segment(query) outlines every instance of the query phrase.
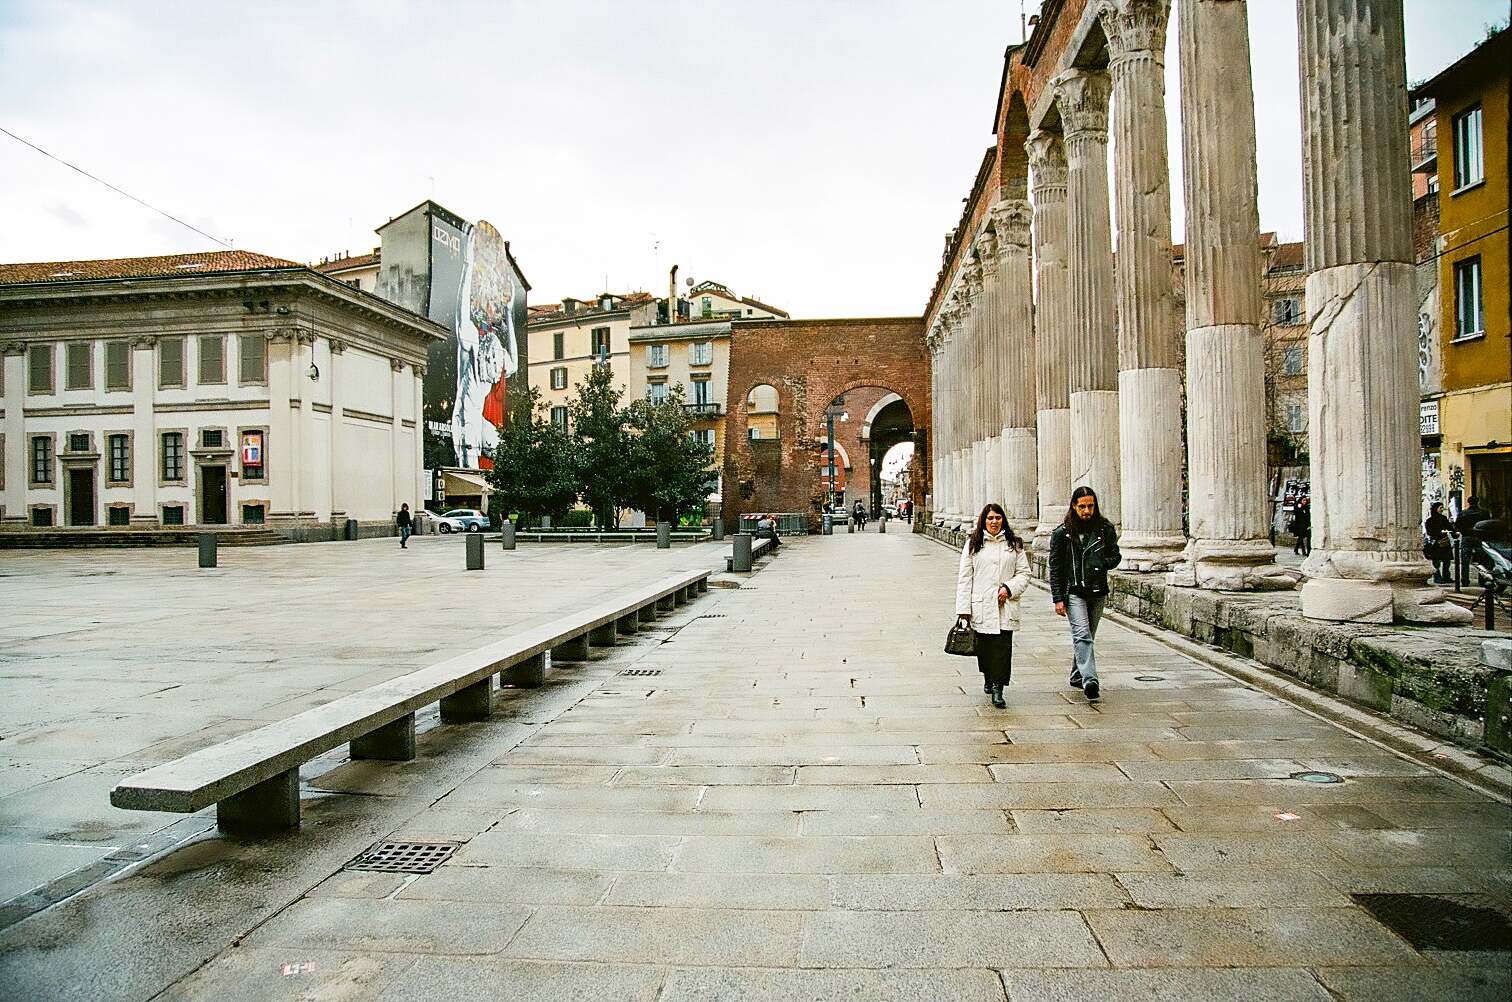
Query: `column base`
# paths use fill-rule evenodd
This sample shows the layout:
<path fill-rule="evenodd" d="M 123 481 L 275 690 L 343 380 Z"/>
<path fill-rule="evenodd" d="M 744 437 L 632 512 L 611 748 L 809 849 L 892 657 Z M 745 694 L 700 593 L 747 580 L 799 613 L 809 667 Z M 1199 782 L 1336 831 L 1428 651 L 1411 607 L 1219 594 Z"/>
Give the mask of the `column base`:
<path fill-rule="evenodd" d="M 1034 553 L 1048 554 L 1050 547 L 1050 539 L 1054 529 L 1063 523 L 1063 514 L 1062 517 L 1048 520 L 1042 519 L 1035 527 L 1033 531 L 1033 539 L 1031 547 Z"/>
<path fill-rule="evenodd" d="M 1306 581 L 1301 588 L 1302 614 L 1308 618 L 1328 621 L 1389 624 L 1399 622 L 1433 625 L 1467 625 L 1474 620 L 1471 611 L 1448 601 L 1447 595 L 1442 589 L 1428 585 L 1422 580 L 1373 580 L 1333 577 L 1315 577 Z"/>
<path fill-rule="evenodd" d="M 1275 547 L 1265 540 L 1233 540 L 1191 539 L 1179 565 L 1174 567 L 1167 578 L 1168 583 L 1177 587 L 1192 587 L 1221 591 L 1269 591 L 1294 590 L 1298 581 L 1295 573 L 1275 563 Z"/>
<path fill-rule="evenodd" d="M 1168 571 L 1180 563 L 1187 545 L 1186 537 L 1178 534 L 1167 535 L 1126 533 L 1118 540 L 1123 559 L 1118 569 L 1142 573 Z"/>

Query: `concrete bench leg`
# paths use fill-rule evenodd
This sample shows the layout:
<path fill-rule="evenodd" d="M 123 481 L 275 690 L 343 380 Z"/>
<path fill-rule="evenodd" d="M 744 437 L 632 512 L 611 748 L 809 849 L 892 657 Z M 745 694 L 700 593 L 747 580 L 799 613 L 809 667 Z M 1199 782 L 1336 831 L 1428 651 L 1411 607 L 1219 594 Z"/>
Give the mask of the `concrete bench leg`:
<path fill-rule="evenodd" d="M 300 822 L 299 786 L 298 769 L 294 768 L 278 774 L 244 791 L 219 802 L 216 806 L 217 826 L 220 831 L 233 834 L 254 834 L 298 829 Z"/>
<path fill-rule="evenodd" d="M 616 620 L 616 624 L 617 630 L 620 635 L 634 635 L 638 630 L 639 616 L 635 613 L 631 613 Z"/>
<path fill-rule="evenodd" d="M 687 604 L 690 599 L 688 588 L 684 587 L 676 590 L 676 592 L 671 596 L 674 606 L 679 606 Z"/>
<path fill-rule="evenodd" d="M 554 647 L 551 651 L 551 658 L 553 662 L 585 661 L 589 660 L 590 637 L 586 634 Z"/>
<path fill-rule="evenodd" d="M 534 688 L 543 685 L 546 677 L 545 654 L 539 654 L 520 662 L 500 673 L 500 683 L 523 687 Z"/>
<path fill-rule="evenodd" d="M 696 586 L 698 593 L 706 593 L 708 590 L 708 581 L 707 576 L 699 579 Z"/>
<path fill-rule="evenodd" d="M 414 715 L 411 713 L 349 742 L 349 752 L 352 759 L 369 759 L 399 761 L 406 761 L 415 759 L 415 732 Z"/>
<path fill-rule="evenodd" d="M 493 677 L 489 675 L 475 683 L 441 699 L 439 703 L 441 720 L 449 722 L 456 721 L 472 721 L 485 719 L 491 716 L 492 685 Z"/>
<path fill-rule="evenodd" d="M 605 647 L 613 647 L 616 643 L 617 631 L 615 623 L 609 623 L 591 630 L 588 637 L 589 642 L 592 646 Z"/>
<path fill-rule="evenodd" d="M 640 622 L 645 623 L 654 623 L 657 618 L 657 603 L 652 603 L 639 608 L 636 614 Z"/>
<path fill-rule="evenodd" d="M 662 612 L 669 612 L 673 611 L 677 603 L 676 594 L 665 596 L 659 599 L 656 604 L 657 611 Z"/>

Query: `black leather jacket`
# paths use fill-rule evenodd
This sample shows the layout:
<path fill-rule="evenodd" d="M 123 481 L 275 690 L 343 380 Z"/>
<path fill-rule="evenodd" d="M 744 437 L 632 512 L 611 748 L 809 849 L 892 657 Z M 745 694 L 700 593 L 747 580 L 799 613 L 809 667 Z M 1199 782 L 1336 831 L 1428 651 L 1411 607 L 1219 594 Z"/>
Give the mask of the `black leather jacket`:
<path fill-rule="evenodd" d="M 1109 594 L 1107 571 L 1117 566 L 1122 558 L 1114 528 L 1110 522 L 1104 521 L 1096 531 L 1082 533 L 1076 541 L 1071 538 L 1064 523 L 1054 530 L 1051 537 L 1049 563 L 1052 598 L 1055 603 L 1065 602 L 1069 593 L 1087 597 Z"/>

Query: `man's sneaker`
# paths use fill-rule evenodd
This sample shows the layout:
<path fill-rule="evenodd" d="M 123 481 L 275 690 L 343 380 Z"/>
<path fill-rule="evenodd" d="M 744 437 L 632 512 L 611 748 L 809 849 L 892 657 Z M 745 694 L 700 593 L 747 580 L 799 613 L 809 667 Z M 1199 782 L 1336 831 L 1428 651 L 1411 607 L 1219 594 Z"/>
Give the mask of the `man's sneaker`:
<path fill-rule="evenodd" d="M 1079 671 L 1072 670 L 1069 680 L 1069 687 L 1077 689 L 1081 689 L 1083 684 Z"/>
<path fill-rule="evenodd" d="M 1100 687 L 1097 679 L 1092 679 L 1087 681 L 1083 689 L 1085 695 L 1088 700 L 1097 700 L 1100 695 Z"/>

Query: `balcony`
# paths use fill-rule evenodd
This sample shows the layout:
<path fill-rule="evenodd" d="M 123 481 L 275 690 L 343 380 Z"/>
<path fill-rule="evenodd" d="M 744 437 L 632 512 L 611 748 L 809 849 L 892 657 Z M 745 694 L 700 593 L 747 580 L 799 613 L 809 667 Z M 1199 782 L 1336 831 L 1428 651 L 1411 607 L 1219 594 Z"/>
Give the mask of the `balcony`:
<path fill-rule="evenodd" d="M 722 403 L 714 402 L 689 402 L 683 404 L 685 411 L 698 418 L 713 418 L 722 416 L 724 412 Z"/>

